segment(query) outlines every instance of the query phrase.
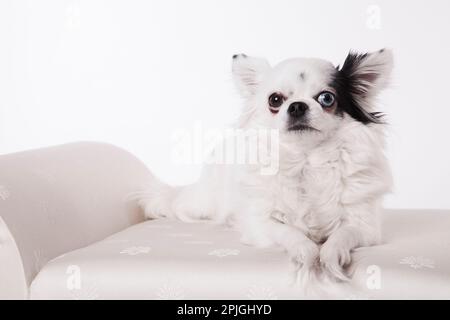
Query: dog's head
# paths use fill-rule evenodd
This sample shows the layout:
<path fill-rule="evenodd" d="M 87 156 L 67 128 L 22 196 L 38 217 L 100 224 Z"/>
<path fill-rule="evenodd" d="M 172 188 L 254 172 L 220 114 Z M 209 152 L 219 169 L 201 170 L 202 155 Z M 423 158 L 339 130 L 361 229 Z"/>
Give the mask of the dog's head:
<path fill-rule="evenodd" d="M 265 59 L 250 57 L 243 54 L 233 56 L 233 77 L 240 92 L 246 100 L 246 108 L 241 119 L 242 126 L 252 126 L 278 129 L 282 132 L 298 133 L 304 135 L 312 133 L 318 135 L 327 134 L 338 128 L 345 114 L 364 124 L 378 123 L 382 122 L 381 115 L 373 110 L 373 100 L 380 90 L 385 87 L 391 72 L 393 61 L 392 53 L 388 50 L 384 49 L 376 52 L 364 54 L 350 53 L 341 67 L 335 67 L 329 62 L 324 60 L 308 58 L 299 58 L 287 60 L 272 68 Z"/>

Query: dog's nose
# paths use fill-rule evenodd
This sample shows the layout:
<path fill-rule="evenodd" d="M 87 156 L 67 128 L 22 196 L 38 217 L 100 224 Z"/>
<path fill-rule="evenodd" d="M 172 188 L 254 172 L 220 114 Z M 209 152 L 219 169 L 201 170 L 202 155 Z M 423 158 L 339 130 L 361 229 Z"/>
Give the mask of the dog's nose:
<path fill-rule="evenodd" d="M 303 116 L 309 108 L 307 104 L 303 102 L 293 102 L 288 108 L 288 113 L 291 117 L 295 118 L 299 118 Z"/>

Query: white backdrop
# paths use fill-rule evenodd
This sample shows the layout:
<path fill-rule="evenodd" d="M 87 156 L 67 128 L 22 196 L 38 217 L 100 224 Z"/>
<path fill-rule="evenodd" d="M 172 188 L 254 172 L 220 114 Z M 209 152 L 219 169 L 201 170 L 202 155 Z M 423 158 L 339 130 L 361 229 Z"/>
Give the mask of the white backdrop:
<path fill-rule="evenodd" d="M 392 164 L 396 186 L 394 193 L 387 200 L 387 207 L 428 208 L 450 208 L 450 156 L 448 139 L 450 135 L 450 102 L 447 98 L 450 72 L 449 1 L 381 1 L 341 0 L 319 1 L 279 0 L 269 1 L 153 0 L 149 1 L 75 0 L 34 1 L 14 0 L 0 0 L 0 153 L 5 153 L 80 140 L 106 141 L 124 147 L 142 159 L 161 177 L 173 183 L 191 182 L 199 172 L 199 166 L 177 165 L 171 162 L 171 133 L 178 128 L 191 129 L 197 120 L 209 127 L 223 127 L 232 122 L 239 109 L 239 100 L 231 82 L 230 67 L 232 53 L 242 52 L 266 57 L 273 63 L 292 56 L 315 56 L 328 59 L 337 64 L 342 62 L 350 48 L 362 51 L 390 47 L 397 57 L 392 89 L 383 94 L 381 109 L 388 113 L 391 125 L 388 153 Z"/>

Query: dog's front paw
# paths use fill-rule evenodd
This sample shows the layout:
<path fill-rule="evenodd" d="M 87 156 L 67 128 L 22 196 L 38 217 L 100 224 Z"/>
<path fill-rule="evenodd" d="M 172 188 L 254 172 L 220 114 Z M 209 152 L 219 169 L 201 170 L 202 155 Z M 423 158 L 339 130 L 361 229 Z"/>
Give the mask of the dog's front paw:
<path fill-rule="evenodd" d="M 306 292 L 315 276 L 318 265 L 319 257 L 319 248 L 316 243 L 308 239 L 300 239 L 288 246 L 287 250 L 293 264 L 294 270 L 294 279 L 295 283 L 300 285 Z"/>
<path fill-rule="evenodd" d="M 296 264 L 300 268 L 306 267 L 307 268 L 311 268 L 318 263 L 319 256 L 319 248 L 316 243 L 308 239 L 300 239 L 292 243 L 287 249 L 287 250 L 292 262 Z"/>
<path fill-rule="evenodd" d="M 341 281 L 348 281 L 349 277 L 344 273 L 344 267 L 351 263 L 351 255 L 350 250 L 345 248 L 329 242 L 325 242 L 320 250 L 320 263 L 323 269 L 332 276 Z"/>

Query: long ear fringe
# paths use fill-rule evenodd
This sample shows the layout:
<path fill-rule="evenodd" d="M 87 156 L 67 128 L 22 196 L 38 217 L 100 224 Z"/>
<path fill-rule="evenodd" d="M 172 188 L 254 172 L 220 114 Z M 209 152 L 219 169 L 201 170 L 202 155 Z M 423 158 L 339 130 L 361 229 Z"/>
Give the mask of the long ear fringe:
<path fill-rule="evenodd" d="M 365 124 L 374 123 L 384 123 L 382 113 L 372 111 L 375 98 L 381 90 L 385 88 L 388 84 L 393 65 L 393 56 L 390 50 L 384 49 L 371 53 L 359 54 L 354 52 L 350 52 L 341 68 L 338 67 L 332 84 L 338 93 L 339 108 L 350 115 L 356 120 Z"/>
<path fill-rule="evenodd" d="M 264 75 L 270 68 L 268 61 L 262 58 L 250 57 L 244 54 L 240 54 L 238 55 L 234 55 L 233 58 L 232 70 L 234 82 L 240 93 L 243 97 L 247 98 L 251 96 L 256 92 L 257 88 L 261 81 Z"/>
<path fill-rule="evenodd" d="M 387 49 L 383 49 L 375 52 L 360 54 L 352 51 L 349 53 L 340 71 L 352 79 L 355 85 L 355 93 L 365 96 L 369 96 L 377 94 L 380 91 L 386 88 L 389 82 L 393 66 L 393 55 L 391 51 Z"/>

